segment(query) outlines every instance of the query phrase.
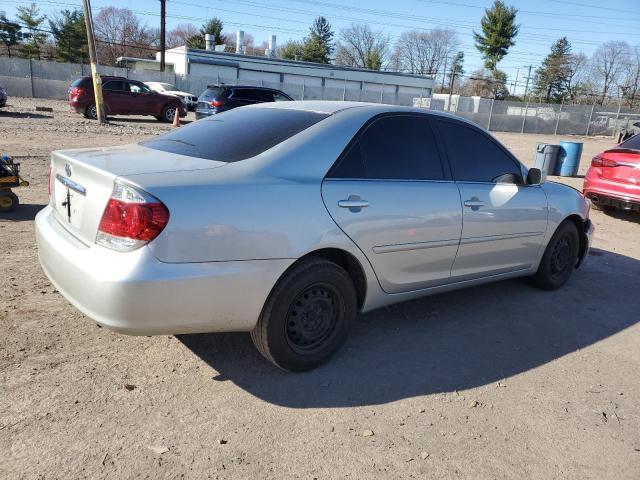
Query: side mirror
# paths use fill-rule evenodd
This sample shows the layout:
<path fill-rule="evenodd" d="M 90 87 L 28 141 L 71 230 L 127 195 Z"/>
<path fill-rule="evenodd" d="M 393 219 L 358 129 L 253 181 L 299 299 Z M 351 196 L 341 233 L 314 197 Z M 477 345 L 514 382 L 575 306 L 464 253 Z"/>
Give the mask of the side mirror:
<path fill-rule="evenodd" d="M 536 168 L 530 168 L 528 172 L 527 179 L 527 184 L 532 185 L 537 185 L 542 183 L 542 172 L 540 169 Z"/>

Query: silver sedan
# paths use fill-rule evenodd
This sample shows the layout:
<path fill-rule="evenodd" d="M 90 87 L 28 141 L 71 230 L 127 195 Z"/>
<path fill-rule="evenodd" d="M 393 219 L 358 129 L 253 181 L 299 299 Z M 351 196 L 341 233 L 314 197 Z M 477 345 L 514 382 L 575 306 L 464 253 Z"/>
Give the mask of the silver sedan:
<path fill-rule="evenodd" d="M 127 334 L 169 334 L 249 330 L 258 350 L 269 360 L 285 370 L 309 370 L 328 358 L 343 344 L 357 313 L 430 294 L 516 277 L 529 276 L 533 284 L 549 290 L 561 287 L 587 255 L 593 230 L 587 201 L 577 190 L 542 179 L 540 170 L 526 168 L 490 134 L 459 118 L 418 109 L 347 102 L 286 102 L 238 108 L 134 145 L 56 151 L 51 154 L 50 203 L 35 219 L 41 266 L 59 291 L 80 310 L 102 325 Z"/>

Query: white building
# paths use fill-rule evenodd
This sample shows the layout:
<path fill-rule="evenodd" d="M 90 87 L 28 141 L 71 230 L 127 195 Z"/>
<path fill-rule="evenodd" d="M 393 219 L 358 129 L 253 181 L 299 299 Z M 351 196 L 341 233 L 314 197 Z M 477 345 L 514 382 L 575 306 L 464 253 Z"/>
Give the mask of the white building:
<path fill-rule="evenodd" d="M 168 81 L 197 95 L 211 84 L 257 85 L 280 89 L 297 99 L 351 100 L 413 105 L 416 100 L 432 97 L 433 78 L 402 73 L 343 67 L 325 64 L 288 60 L 267 56 L 251 56 L 242 54 L 196 49 L 182 46 L 165 51 L 165 59 L 168 73 L 161 75 L 155 66 L 159 63 L 160 53 L 156 53 L 156 61 L 122 57 L 118 59 L 121 66 L 127 66 L 135 78 Z"/>

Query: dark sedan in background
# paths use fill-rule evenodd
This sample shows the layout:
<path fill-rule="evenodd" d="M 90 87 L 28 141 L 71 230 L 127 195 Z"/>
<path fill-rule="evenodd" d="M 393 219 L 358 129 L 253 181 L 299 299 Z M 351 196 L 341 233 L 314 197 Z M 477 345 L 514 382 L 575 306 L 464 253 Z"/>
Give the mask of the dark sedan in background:
<path fill-rule="evenodd" d="M 264 87 L 244 86 L 240 86 L 210 85 L 199 97 L 196 109 L 196 119 L 202 118 L 238 107 L 252 104 L 283 101 L 292 101 L 293 99 L 283 92 L 278 90 Z"/>
<path fill-rule="evenodd" d="M 161 121 L 172 122 L 176 113 L 181 117 L 187 116 L 187 106 L 183 100 L 173 95 L 167 95 L 151 90 L 148 86 L 141 82 L 120 77 L 102 76 L 102 83 L 103 96 L 107 115 L 151 115 Z M 82 77 L 71 84 L 69 91 L 69 104 L 76 112 L 84 114 L 87 118 L 96 119 L 97 114 L 91 77 Z"/>

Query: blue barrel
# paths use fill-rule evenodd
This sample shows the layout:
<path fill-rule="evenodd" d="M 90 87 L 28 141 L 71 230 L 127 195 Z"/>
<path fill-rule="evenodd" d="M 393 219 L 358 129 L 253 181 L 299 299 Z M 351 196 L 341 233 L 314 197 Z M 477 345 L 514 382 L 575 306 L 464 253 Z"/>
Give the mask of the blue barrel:
<path fill-rule="evenodd" d="M 557 163 L 556 162 L 555 174 L 562 176 L 576 176 L 579 170 L 580 162 L 583 146 L 583 144 L 579 142 L 560 141 L 560 150 Z"/>

